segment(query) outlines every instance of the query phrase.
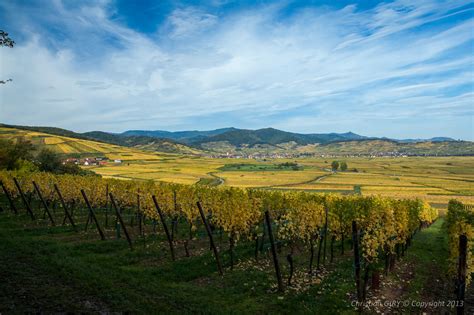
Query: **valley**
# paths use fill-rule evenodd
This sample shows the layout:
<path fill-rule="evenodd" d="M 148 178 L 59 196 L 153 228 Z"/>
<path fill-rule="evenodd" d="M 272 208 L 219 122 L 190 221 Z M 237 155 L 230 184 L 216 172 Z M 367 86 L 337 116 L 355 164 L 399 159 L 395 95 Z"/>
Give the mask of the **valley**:
<path fill-rule="evenodd" d="M 101 156 L 111 161 L 97 166 L 81 166 L 98 174 L 105 178 L 148 180 L 185 184 L 201 184 L 215 186 L 227 186 L 249 188 L 288 190 L 298 190 L 344 194 L 378 195 L 396 198 L 420 198 L 439 208 L 446 208 L 449 200 L 455 198 L 465 203 L 474 204 L 474 157 L 469 156 L 461 157 L 365 157 L 343 156 L 284 158 L 256 158 L 252 159 L 234 158 L 212 158 L 202 154 L 181 154 L 151 151 L 133 147 L 126 147 L 107 143 L 55 135 L 33 131 L 7 128 L 0 128 L 0 137 L 7 138 L 23 137 L 31 141 L 38 147 L 46 147 L 65 156 Z M 345 161 L 348 166 L 346 171 L 332 172 L 331 165 L 333 160 Z M 117 159 L 122 163 L 113 163 Z"/>

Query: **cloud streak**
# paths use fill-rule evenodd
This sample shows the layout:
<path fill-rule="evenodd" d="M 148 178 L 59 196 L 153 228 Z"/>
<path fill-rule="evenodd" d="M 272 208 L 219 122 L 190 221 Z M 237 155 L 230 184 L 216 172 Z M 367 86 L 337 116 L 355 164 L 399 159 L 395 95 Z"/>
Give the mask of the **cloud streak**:
<path fill-rule="evenodd" d="M 162 21 L 158 21 L 155 34 L 144 34 L 118 22 L 113 1 L 93 2 L 71 7 L 57 0 L 48 6 L 20 8 L 14 3 L 0 4 L 6 16 L 16 16 L 7 20 L 10 32 L 22 38 L 14 49 L 0 49 L 0 72 L 3 77 L 12 77 L 15 83 L 0 87 L 0 120 L 8 123 L 54 125 L 81 131 L 95 129 L 118 131 L 129 129 L 206 129 L 234 125 L 238 127 L 256 128 L 270 126 L 301 132 L 353 131 L 373 136 L 412 137 L 445 135 L 473 140 L 473 30 L 472 8 L 461 1 L 411 1 L 399 0 L 362 11 L 354 4 L 340 9 L 325 7 L 303 7 L 288 13 L 288 4 L 271 5 L 254 8 L 243 8 L 221 14 L 204 7 L 177 7 Z"/>

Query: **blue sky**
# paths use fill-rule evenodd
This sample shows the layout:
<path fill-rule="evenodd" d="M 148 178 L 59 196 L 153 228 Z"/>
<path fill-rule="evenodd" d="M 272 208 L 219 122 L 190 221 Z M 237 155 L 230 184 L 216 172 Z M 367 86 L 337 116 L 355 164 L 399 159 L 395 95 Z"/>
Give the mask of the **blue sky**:
<path fill-rule="evenodd" d="M 474 4 L 470 1 L 315 1 L 123 1 L 59 1 L 0 1 L 0 28 L 8 31 L 17 44 L 14 49 L 0 48 L 0 79 L 12 78 L 13 82 L 0 86 L 0 123 L 56 126 L 79 131 L 100 130 L 117 132 L 129 129 L 159 129 L 168 130 L 211 129 L 230 126 L 253 129 L 271 127 L 297 132 L 311 133 L 352 131 L 363 135 L 402 138 L 442 136 L 474 140 L 473 118 L 474 108 Z"/>

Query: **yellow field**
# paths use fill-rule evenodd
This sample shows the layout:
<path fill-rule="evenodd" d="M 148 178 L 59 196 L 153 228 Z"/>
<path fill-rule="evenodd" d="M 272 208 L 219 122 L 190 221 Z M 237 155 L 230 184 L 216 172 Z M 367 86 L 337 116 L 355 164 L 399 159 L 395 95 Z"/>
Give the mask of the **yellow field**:
<path fill-rule="evenodd" d="M 222 179 L 220 184 L 229 186 L 283 189 L 294 189 L 325 192 L 344 193 L 354 193 L 355 186 L 359 186 L 362 195 L 379 195 L 397 198 L 420 198 L 444 208 L 452 197 L 470 204 L 474 204 L 474 157 L 426 158 L 386 158 L 372 159 L 356 158 L 346 159 L 350 171 L 333 173 L 328 170 L 331 160 L 323 159 L 300 159 L 296 161 L 301 165 L 305 165 L 305 169 L 296 171 L 289 170 L 247 171 L 225 171 L 218 169 L 226 164 L 275 164 L 285 162 L 286 160 L 259 161 L 249 160 L 215 159 L 181 157 L 116 166 L 95 167 L 94 171 L 105 176 L 124 178 L 148 179 L 182 183 L 196 183 L 202 178 L 212 178 L 212 176 Z M 353 171 L 356 167 L 357 172 Z"/>
<path fill-rule="evenodd" d="M 57 153 L 70 154 L 77 154 L 93 156 L 94 154 L 98 155 L 102 155 L 110 159 L 133 160 L 158 160 L 164 157 L 173 155 L 163 153 L 155 153 L 103 143 L 94 141 L 78 139 L 42 133 L 9 128 L 0 127 L 0 138 L 14 139 L 18 137 L 23 137 L 29 140 L 36 146 L 48 148 Z"/>
<path fill-rule="evenodd" d="M 313 191 L 341 193 L 353 193 L 360 190 L 363 195 L 379 195 L 397 198 L 421 198 L 439 207 L 445 207 L 451 198 L 455 198 L 465 203 L 474 204 L 474 157 L 421 157 L 399 158 L 304 158 L 296 160 L 283 159 L 262 161 L 238 159 L 215 159 L 193 156 L 150 152 L 103 143 L 6 128 L 0 128 L 0 137 L 12 138 L 23 136 L 37 145 L 44 146 L 61 153 L 100 154 L 112 160 L 117 159 L 124 160 L 122 164 L 110 163 L 104 166 L 86 167 L 103 176 L 124 179 L 154 180 L 190 184 L 196 183 L 203 179 L 213 180 L 215 184 L 242 187 L 249 187 L 275 189 L 297 189 Z M 290 169 L 272 170 L 221 170 L 224 165 L 233 164 L 269 166 L 285 162 L 296 162 L 304 168 L 296 171 Z M 346 161 L 349 169 L 345 172 L 332 173 L 329 166 L 333 160 Z"/>

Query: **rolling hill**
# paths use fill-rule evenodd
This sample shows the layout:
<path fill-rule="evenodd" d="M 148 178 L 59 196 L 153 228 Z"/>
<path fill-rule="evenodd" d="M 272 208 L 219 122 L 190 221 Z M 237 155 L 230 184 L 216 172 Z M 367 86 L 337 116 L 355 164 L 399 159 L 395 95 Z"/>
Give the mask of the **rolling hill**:
<path fill-rule="evenodd" d="M 300 145 L 313 144 L 317 143 L 322 144 L 333 142 L 366 139 L 370 138 L 355 134 L 351 132 L 338 134 L 339 133 L 319 134 L 303 134 L 287 132 L 272 128 L 263 128 L 265 129 L 252 130 L 236 129 L 202 139 L 196 140 L 190 139 L 189 142 L 193 144 L 199 144 L 212 142 L 225 141 L 236 146 L 246 145 L 251 146 L 258 144 L 264 144 L 277 145 L 281 143 L 294 142 Z"/>
<path fill-rule="evenodd" d="M 141 136 L 161 138 L 165 138 L 174 140 L 191 145 L 198 145 L 209 142 L 226 141 L 234 145 L 240 145 L 271 144 L 273 145 L 281 143 L 293 141 L 299 144 L 324 143 L 352 140 L 369 139 L 369 137 L 362 136 L 351 132 L 343 133 L 311 134 L 303 134 L 287 132 L 272 128 L 265 128 L 256 130 L 240 129 L 231 127 L 205 131 L 181 131 L 173 132 L 158 130 L 154 131 L 140 130 L 131 130 L 118 134 L 122 136 Z"/>
<path fill-rule="evenodd" d="M 133 148 L 107 143 L 90 140 L 50 134 L 42 132 L 27 130 L 23 130 L 12 128 L 0 127 L 0 139 L 14 139 L 20 137 L 30 140 L 35 147 L 39 149 L 43 148 L 47 148 L 57 153 L 70 157 L 84 157 L 88 156 L 101 157 L 106 157 L 110 159 L 133 160 L 154 160 L 161 159 L 165 156 L 170 155 L 169 153 L 157 152 L 151 152 L 133 147 Z"/>
<path fill-rule="evenodd" d="M 183 139 L 186 142 L 192 144 L 198 144 L 221 141 L 226 141 L 234 145 L 243 145 L 268 144 L 275 145 L 288 142 L 295 142 L 300 145 L 313 144 L 325 144 L 350 141 L 369 140 L 379 140 L 396 142 L 401 143 L 440 142 L 457 141 L 447 137 L 436 137 L 428 139 L 406 139 L 398 140 L 398 139 L 370 137 L 359 135 L 353 132 L 339 133 L 304 134 L 287 132 L 272 128 L 267 128 L 255 130 L 235 129 L 230 130 L 207 137 Z"/>
<path fill-rule="evenodd" d="M 189 154 L 201 154 L 200 150 L 185 145 L 170 139 L 152 137 L 142 136 L 123 136 L 111 133 L 99 131 L 94 131 L 82 133 L 78 133 L 61 128 L 51 127 L 21 126 L 0 124 L 0 128 L 11 129 L 42 133 L 62 137 L 66 137 L 71 139 L 95 141 L 104 143 L 144 150 L 168 153 Z"/>
<path fill-rule="evenodd" d="M 160 138 L 164 138 L 176 140 L 180 140 L 187 141 L 191 139 L 201 139 L 214 136 L 231 131 L 238 129 L 232 127 L 230 128 L 224 128 L 206 131 L 200 131 L 196 130 L 188 131 L 180 131 L 174 132 L 158 130 L 153 131 L 145 130 L 129 130 L 119 134 L 119 135 L 124 136 L 142 136 Z"/>
<path fill-rule="evenodd" d="M 359 135 L 351 132 L 343 133 L 303 134 L 287 132 L 272 128 L 253 130 L 230 128 L 226 128 L 207 131 L 187 131 L 175 132 L 134 130 L 120 134 L 98 131 L 78 133 L 64 129 L 52 127 L 39 127 L 0 125 L 4 129 L 16 130 L 10 136 L 21 131 L 26 134 L 42 133 L 47 145 L 51 145 L 54 141 L 58 142 L 55 149 L 67 153 L 91 153 L 100 152 L 97 147 L 110 145 L 154 152 L 200 155 L 219 154 L 246 155 L 284 155 L 288 156 L 309 155 L 362 155 L 369 156 L 424 155 L 433 156 L 474 155 L 474 143 L 469 141 L 456 141 L 450 138 L 440 137 L 429 139 L 412 139 L 396 140 L 385 138 L 373 138 Z M 56 136 L 61 140 L 51 140 L 52 135 Z M 89 146 L 87 141 L 97 143 Z"/>
<path fill-rule="evenodd" d="M 414 156 L 470 156 L 474 155 L 474 143 L 467 141 L 425 142 L 404 143 L 388 140 L 368 139 L 370 140 L 356 140 L 339 142 L 335 142 L 324 144 L 314 144 L 300 145 L 295 142 L 282 143 L 275 145 L 266 144 L 244 145 L 236 146 L 226 141 L 208 142 L 201 145 L 206 151 L 227 154 L 243 156 L 267 155 L 298 156 L 321 156 L 325 155 L 334 156 L 399 156 L 403 155 Z"/>

